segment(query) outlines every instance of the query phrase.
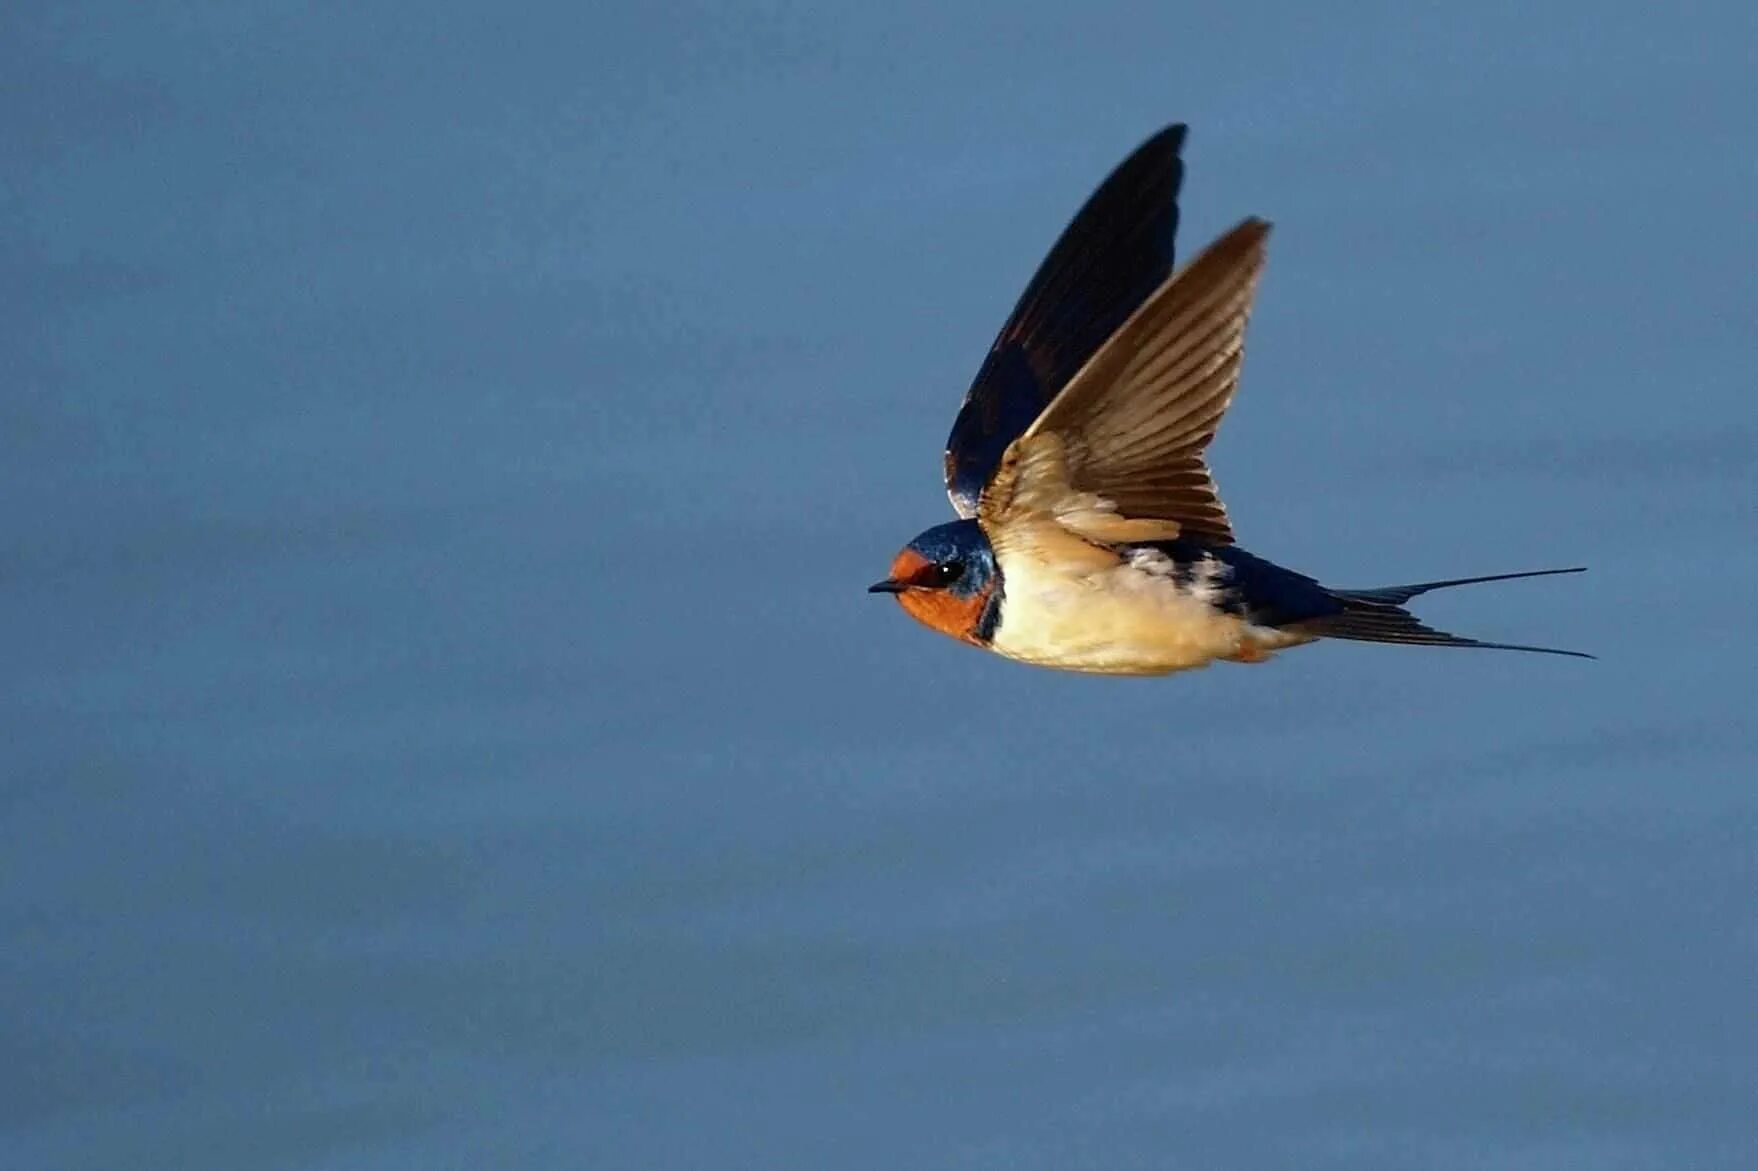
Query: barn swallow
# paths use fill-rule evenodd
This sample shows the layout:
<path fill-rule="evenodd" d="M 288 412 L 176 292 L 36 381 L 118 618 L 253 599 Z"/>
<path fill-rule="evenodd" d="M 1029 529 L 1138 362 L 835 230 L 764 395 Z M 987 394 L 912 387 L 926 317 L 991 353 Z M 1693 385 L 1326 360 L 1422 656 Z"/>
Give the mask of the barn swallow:
<path fill-rule="evenodd" d="M 1427 627 L 1404 604 L 1428 591 L 1481 582 L 1581 572 L 1581 567 L 1500 574 L 1367 589 L 1334 589 L 1240 549 L 1204 456 L 1240 378 L 1245 329 L 1271 225 L 1248 217 L 1178 271 L 1172 271 L 1185 126 L 1174 124 L 1146 141 L 1105 180 L 1065 229 L 1000 331 L 956 417 L 943 458 L 946 488 L 959 520 L 928 529 L 909 542 L 871 592 L 893 594 L 909 615 L 938 632 L 1029 664 L 1093 673 L 1152 676 L 1204 666 L 1216 660 L 1256 663 L 1285 648 L 1323 639 L 1513 650 L 1591 658 L 1580 652 L 1475 640 Z"/>

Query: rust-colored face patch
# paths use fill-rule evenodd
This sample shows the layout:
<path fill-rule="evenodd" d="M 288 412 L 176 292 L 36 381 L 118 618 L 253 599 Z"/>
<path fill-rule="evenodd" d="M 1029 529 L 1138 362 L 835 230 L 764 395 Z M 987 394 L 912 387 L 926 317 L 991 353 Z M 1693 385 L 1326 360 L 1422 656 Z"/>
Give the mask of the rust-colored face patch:
<path fill-rule="evenodd" d="M 930 628 L 973 645 L 982 645 L 975 635 L 986 600 L 982 594 L 963 599 L 950 590 L 914 588 L 897 595 L 899 604 L 909 615 Z"/>
<path fill-rule="evenodd" d="M 897 554 L 890 566 L 889 577 L 893 582 L 904 583 L 915 582 L 933 569 L 933 563 L 911 548 L 905 548 Z"/>
<path fill-rule="evenodd" d="M 939 566 L 907 547 L 895 557 L 890 570 L 890 580 L 906 587 L 895 593 L 900 606 L 913 618 L 932 629 L 973 645 L 982 645 L 976 634 L 987 599 L 987 589 L 965 597 L 938 584 Z"/>

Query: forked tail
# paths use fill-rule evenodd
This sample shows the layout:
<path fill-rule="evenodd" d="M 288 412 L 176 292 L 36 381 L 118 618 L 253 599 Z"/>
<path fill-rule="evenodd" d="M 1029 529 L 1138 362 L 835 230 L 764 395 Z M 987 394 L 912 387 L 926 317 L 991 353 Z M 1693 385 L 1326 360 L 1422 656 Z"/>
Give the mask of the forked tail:
<path fill-rule="evenodd" d="M 1329 593 L 1343 605 L 1341 612 L 1300 623 L 1301 630 L 1324 637 L 1368 642 L 1510 650 L 1594 659 L 1595 655 L 1555 648 L 1483 641 L 1458 636 L 1427 626 L 1403 607 L 1403 603 L 1427 592 L 1457 586 L 1516 579 L 1583 572 L 1585 567 L 1567 568 L 1483 576 L 1360 590 L 1329 589 Z"/>

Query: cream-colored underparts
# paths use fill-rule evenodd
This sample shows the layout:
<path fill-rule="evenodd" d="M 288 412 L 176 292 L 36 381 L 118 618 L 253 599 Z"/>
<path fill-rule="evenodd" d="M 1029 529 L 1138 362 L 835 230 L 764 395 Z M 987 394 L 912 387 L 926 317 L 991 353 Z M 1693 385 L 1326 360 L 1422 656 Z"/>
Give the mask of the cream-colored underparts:
<path fill-rule="evenodd" d="M 1162 674 L 1204 666 L 1217 658 L 1251 657 L 1308 641 L 1306 637 L 1251 624 L 1214 608 L 1210 601 L 1214 585 L 1199 573 L 1190 587 L 1182 586 L 1171 574 L 1138 558 L 1102 566 L 1077 566 L 1033 556 L 1029 548 L 997 552 L 1005 590 L 1001 618 L 991 645 L 998 653 L 1022 661 L 1061 669 L 1112 674 Z"/>

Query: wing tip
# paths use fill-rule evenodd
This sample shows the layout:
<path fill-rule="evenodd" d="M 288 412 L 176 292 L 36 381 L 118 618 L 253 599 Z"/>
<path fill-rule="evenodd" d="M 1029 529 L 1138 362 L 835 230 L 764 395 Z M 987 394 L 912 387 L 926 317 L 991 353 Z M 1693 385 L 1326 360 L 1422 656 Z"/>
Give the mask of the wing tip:
<path fill-rule="evenodd" d="M 1082 209 L 1083 213 L 1104 197 L 1117 198 L 1122 189 L 1153 189 L 1158 185 L 1171 200 L 1175 216 L 1177 197 L 1182 186 L 1183 172 L 1182 150 L 1185 144 L 1188 127 L 1183 123 L 1173 123 L 1163 127 L 1143 140 L 1119 162 L 1095 189 Z M 1081 219 L 1081 213 L 1076 214 L 1075 223 Z"/>
<path fill-rule="evenodd" d="M 1268 238 L 1273 229 L 1273 222 L 1265 218 L 1253 215 L 1245 217 L 1228 235 L 1238 235 L 1255 243 L 1260 242 Z"/>
<path fill-rule="evenodd" d="M 1248 216 L 1204 248 L 1174 279 L 1203 265 L 1224 267 L 1244 264 L 1245 270 L 1254 274 L 1262 267 L 1267 250 L 1267 241 L 1273 228 L 1272 222 L 1258 216 Z"/>
<path fill-rule="evenodd" d="M 1188 133 L 1188 124 L 1181 122 L 1173 122 L 1163 126 L 1145 139 L 1137 151 L 1162 148 L 1175 156 L 1181 151 L 1186 141 Z"/>

